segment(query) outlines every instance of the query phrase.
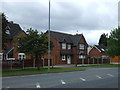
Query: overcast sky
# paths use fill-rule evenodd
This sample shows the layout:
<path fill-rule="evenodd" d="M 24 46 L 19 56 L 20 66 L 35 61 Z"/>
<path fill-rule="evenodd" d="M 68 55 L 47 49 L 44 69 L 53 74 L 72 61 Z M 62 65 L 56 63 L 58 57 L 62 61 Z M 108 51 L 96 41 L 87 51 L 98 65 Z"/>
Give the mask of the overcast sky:
<path fill-rule="evenodd" d="M 58 31 L 71 34 L 76 34 L 78 30 L 79 35 L 81 33 L 82 33 L 86 39 L 88 43 L 88 44 L 93 45 L 98 43 L 100 36 L 103 33 L 110 33 L 111 30 L 118 27 L 118 1 L 120 0 L 51 0 L 51 30 Z M 2 12 L 4 12 L 8 18 L 6 18 L 10 21 L 12 21 L 20 25 L 22 29 L 26 31 L 29 28 L 37 29 L 40 32 L 46 32 L 44 31 L 48 30 L 48 0 L 6 0 L 2 0 Z"/>

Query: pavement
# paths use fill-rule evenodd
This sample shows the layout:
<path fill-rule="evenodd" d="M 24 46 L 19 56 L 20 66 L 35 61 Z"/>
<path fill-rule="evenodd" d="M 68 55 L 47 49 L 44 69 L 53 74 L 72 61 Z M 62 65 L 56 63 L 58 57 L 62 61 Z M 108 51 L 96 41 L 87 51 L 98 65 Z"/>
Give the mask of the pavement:
<path fill-rule="evenodd" d="M 68 72 L 55 73 L 43 74 L 32 75 L 20 76 L 3 77 L 2 80 L 2 87 L 5 88 L 118 88 L 118 68 L 89 68 L 88 70 L 84 71 Z"/>

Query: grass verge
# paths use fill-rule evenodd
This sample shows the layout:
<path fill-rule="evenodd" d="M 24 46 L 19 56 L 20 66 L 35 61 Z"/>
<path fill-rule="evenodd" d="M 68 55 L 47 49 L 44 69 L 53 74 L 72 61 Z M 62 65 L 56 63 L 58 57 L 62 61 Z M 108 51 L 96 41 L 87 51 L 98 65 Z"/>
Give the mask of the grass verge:
<path fill-rule="evenodd" d="M 16 70 L 12 70 L 2 71 L 2 76 L 11 76 L 24 75 L 36 74 L 49 73 L 61 72 L 74 71 L 82 71 L 86 69 L 74 68 L 51 68 L 49 72 L 48 73 L 48 68 L 40 68 L 40 70 L 37 70 L 37 68 L 33 68 L 31 69 L 26 69 Z"/>
<path fill-rule="evenodd" d="M 94 67 L 99 68 L 102 67 L 100 68 L 105 67 L 120 67 L 120 64 L 99 64 L 97 65 L 89 65 L 77 66 L 80 67 Z"/>

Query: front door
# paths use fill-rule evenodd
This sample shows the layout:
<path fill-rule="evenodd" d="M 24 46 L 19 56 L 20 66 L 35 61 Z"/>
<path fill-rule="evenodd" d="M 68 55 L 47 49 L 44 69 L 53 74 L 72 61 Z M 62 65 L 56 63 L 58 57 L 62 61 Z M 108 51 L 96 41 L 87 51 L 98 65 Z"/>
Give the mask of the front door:
<path fill-rule="evenodd" d="M 67 64 L 71 64 L 71 56 L 69 54 L 67 57 Z"/>

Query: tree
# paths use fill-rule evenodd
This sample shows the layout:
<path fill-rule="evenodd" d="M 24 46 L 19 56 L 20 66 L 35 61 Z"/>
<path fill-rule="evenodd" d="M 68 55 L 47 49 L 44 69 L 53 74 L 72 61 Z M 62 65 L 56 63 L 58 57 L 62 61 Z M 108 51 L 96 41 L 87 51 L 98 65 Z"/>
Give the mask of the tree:
<path fill-rule="evenodd" d="M 104 33 L 100 36 L 99 43 L 98 44 L 100 45 L 107 46 L 107 37 L 108 35 Z"/>
<path fill-rule="evenodd" d="M 112 30 L 108 39 L 108 47 L 107 51 L 108 55 L 112 57 L 116 56 L 120 56 L 120 28 L 116 29 L 118 28 Z"/>
<path fill-rule="evenodd" d="M 41 60 L 41 56 L 45 54 L 47 52 L 48 46 L 48 41 L 47 37 L 44 33 L 40 32 L 42 33 L 40 35 L 37 30 L 34 30 L 31 28 L 27 30 L 27 32 L 26 36 L 22 37 L 19 37 L 18 40 L 18 51 L 28 54 L 29 54 L 35 57 L 37 62 L 37 66 L 39 70 L 39 57 Z M 51 41 L 51 49 L 53 47 L 53 43 Z"/>
<path fill-rule="evenodd" d="M 2 49 L 5 49 L 6 48 L 5 43 L 7 42 L 6 38 L 7 36 L 6 32 L 6 28 L 8 23 L 8 19 L 7 21 L 6 16 L 3 12 L 1 15 L 0 13 L 0 17 L 2 17 Z"/>

